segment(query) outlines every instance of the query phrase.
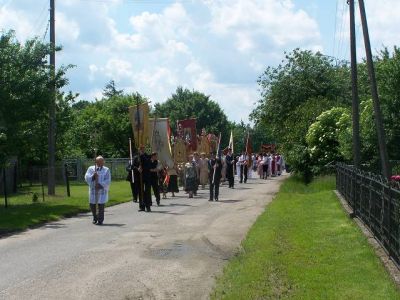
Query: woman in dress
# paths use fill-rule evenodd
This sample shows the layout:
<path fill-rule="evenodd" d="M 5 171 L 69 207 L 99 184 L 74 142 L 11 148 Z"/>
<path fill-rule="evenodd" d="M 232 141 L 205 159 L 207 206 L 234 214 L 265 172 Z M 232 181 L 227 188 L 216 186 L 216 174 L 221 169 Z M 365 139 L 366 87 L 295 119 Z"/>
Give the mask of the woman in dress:
<path fill-rule="evenodd" d="M 175 163 L 174 166 L 171 168 L 167 168 L 167 170 L 169 177 L 168 188 L 168 192 L 172 193 L 172 197 L 175 197 L 175 193 L 179 193 L 178 182 L 178 175 Z"/>
<path fill-rule="evenodd" d="M 202 187 L 202 189 L 205 189 L 205 186 L 208 182 L 208 160 L 206 157 L 205 152 L 201 153 L 201 157 L 198 164 L 200 172 L 200 184 Z"/>
<path fill-rule="evenodd" d="M 189 198 L 193 198 L 193 196 L 197 191 L 197 186 L 198 188 L 197 181 L 197 170 L 195 162 L 193 160 L 193 155 L 190 155 L 188 160 L 186 164 L 184 166 L 185 189 L 185 191 L 189 194 Z"/>

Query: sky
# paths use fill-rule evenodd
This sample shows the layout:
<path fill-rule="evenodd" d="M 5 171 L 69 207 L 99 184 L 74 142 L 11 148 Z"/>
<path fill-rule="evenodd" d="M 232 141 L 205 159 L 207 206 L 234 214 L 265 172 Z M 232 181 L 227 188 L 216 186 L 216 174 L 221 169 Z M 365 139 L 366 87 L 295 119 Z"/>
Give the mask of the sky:
<path fill-rule="evenodd" d="M 122 89 L 128 93 L 136 91 L 150 99 L 153 104 L 166 101 L 179 86 L 205 93 L 220 105 L 230 120 L 248 122 L 248 116 L 261 96 L 256 81 L 268 66 L 276 66 L 283 60 L 285 51 L 289 52 L 296 48 L 308 49 L 341 59 L 349 60 L 348 7 L 345 0 L 56 0 L 56 43 L 64 48 L 57 55 L 56 62 L 58 66 L 72 64 L 76 67 L 66 72 L 70 82 L 67 89 L 80 94 L 80 99 L 92 101 L 96 98 L 101 98 L 103 88 L 110 80 L 114 80 L 118 89 Z M 17 39 L 22 42 L 33 37 L 48 41 L 49 0 L 0 0 L 0 31 L 16 30 Z M 400 10 L 400 0 L 365 0 L 370 29 L 372 46 L 375 54 L 385 46 L 392 47 L 400 43 L 400 19 L 397 14 Z M 357 17 L 358 57 L 364 57 L 360 21 Z"/>

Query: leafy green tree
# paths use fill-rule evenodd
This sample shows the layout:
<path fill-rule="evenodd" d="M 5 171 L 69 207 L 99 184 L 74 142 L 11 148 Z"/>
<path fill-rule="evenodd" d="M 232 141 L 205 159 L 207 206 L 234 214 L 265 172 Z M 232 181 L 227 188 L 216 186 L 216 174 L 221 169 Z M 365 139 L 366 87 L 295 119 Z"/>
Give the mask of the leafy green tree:
<path fill-rule="evenodd" d="M 321 172 L 326 165 L 333 164 L 338 161 L 343 161 L 343 157 L 340 150 L 339 134 L 351 126 L 350 119 L 350 112 L 347 108 L 339 107 L 334 107 L 318 116 L 316 122 L 309 127 L 306 137 L 308 148 L 313 168 L 313 172 L 317 174 Z"/>
<path fill-rule="evenodd" d="M 262 97 L 257 108 L 252 114 L 252 118 L 256 120 L 264 120 L 270 127 L 273 133 L 276 137 L 280 137 L 286 133 L 285 122 L 292 117 L 292 112 L 297 108 L 311 99 L 323 99 L 328 101 L 335 105 L 349 104 L 351 99 L 349 78 L 350 74 L 347 66 L 341 63 L 337 64 L 332 58 L 310 51 L 304 51 L 297 49 L 285 56 L 285 60 L 278 67 L 268 67 L 259 79 Z"/>
<path fill-rule="evenodd" d="M 197 118 L 196 125 L 199 132 L 203 127 L 209 132 L 217 134 L 220 132 L 225 133 L 229 133 L 231 127 L 224 112 L 218 104 L 203 93 L 196 91 L 191 91 L 178 86 L 176 91 L 166 102 L 154 104 L 154 114 L 160 117 L 168 117 L 170 120 L 170 124 L 173 130 L 176 131 L 176 121 L 191 118 Z M 229 134 L 225 134 L 222 138 L 221 144 L 224 145 L 228 143 L 229 139 Z"/>
<path fill-rule="evenodd" d="M 121 96 L 125 93 L 124 92 L 123 90 L 117 90 L 114 80 L 110 80 L 107 84 L 103 90 L 103 95 L 105 98 L 109 98 Z"/>
<path fill-rule="evenodd" d="M 129 153 L 128 138 L 132 136 L 132 127 L 129 119 L 128 108 L 136 104 L 136 102 L 142 103 L 148 100 L 137 92 L 130 95 L 116 96 L 109 98 L 104 98 L 95 102 L 80 102 L 72 107 L 73 111 L 74 125 L 68 133 L 68 136 L 71 140 L 74 147 L 69 149 L 68 156 L 73 157 L 79 156 L 92 157 L 94 153 L 94 148 L 98 149 L 98 153 L 108 157 L 128 157 Z"/>
<path fill-rule="evenodd" d="M 65 77 L 65 72 L 70 66 L 59 68 L 56 73 L 55 81 L 53 81 L 47 59 L 50 52 L 50 45 L 41 43 L 38 39 L 29 40 L 24 44 L 18 43 L 13 32 L 11 31 L 0 35 L 0 114 L 1 118 L 0 123 L 3 127 L 3 134 L 8 138 L 3 148 L 4 156 L 17 156 L 21 162 L 28 162 L 44 163 L 47 159 L 48 106 L 51 94 L 49 87 L 54 84 L 59 90 L 69 82 Z"/>
<path fill-rule="evenodd" d="M 284 154 L 288 163 L 295 172 L 303 173 L 307 178 L 313 171 L 309 169 L 311 158 L 307 150 L 306 135 L 310 126 L 321 113 L 335 106 L 348 106 L 351 100 L 350 77 L 349 68 L 345 63 L 337 61 L 320 53 L 297 49 L 286 55 L 281 64 L 276 67 L 268 67 L 259 79 L 262 97 L 257 107 L 251 114 L 251 119 L 262 128 L 268 129 L 273 140 L 278 143 L 280 152 Z"/>

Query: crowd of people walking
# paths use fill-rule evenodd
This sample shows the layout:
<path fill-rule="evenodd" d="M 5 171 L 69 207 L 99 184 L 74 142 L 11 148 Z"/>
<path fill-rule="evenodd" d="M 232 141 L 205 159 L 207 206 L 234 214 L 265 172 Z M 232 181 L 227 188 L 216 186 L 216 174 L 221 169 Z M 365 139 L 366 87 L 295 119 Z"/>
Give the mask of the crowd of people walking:
<path fill-rule="evenodd" d="M 170 167 L 164 166 L 158 159 L 157 153 L 146 154 L 143 145 L 126 167 L 127 175 L 126 179 L 130 185 L 133 202 L 139 203 L 139 211 L 151 212 L 153 196 L 157 205 L 161 205 L 161 198 L 166 199 L 169 192 L 173 198 L 178 192 L 186 193 L 190 199 L 196 196 L 199 189 L 209 189 L 209 201 L 219 201 L 219 189 L 222 184 L 227 184 L 229 188 L 235 189 L 235 176 L 240 184 L 246 184 L 249 178 L 267 179 L 271 177 L 280 176 L 285 168 L 285 162 L 283 156 L 278 153 L 268 153 L 250 154 L 243 152 L 235 157 L 230 148 L 223 154 L 210 153 L 208 158 L 205 153 L 195 152 L 187 157 L 186 163 L 175 164 Z M 88 168 L 85 178 L 89 185 L 90 205 L 93 216 L 93 224 L 102 225 L 104 218 L 104 205 L 108 199 L 108 191 L 111 180 L 110 170 L 104 166 L 104 158 L 98 157 L 95 165 Z M 178 187 L 182 186 L 182 192 Z"/>

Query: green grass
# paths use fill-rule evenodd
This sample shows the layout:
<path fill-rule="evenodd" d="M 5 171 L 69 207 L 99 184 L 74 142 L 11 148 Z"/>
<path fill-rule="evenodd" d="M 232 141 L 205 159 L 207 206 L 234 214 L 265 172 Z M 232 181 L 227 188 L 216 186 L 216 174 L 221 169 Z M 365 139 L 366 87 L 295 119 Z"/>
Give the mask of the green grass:
<path fill-rule="evenodd" d="M 41 187 L 24 188 L 18 195 L 12 195 L 9 199 L 9 207 L 4 209 L 3 200 L 0 209 L 0 234 L 21 230 L 50 221 L 54 221 L 64 217 L 76 215 L 81 212 L 85 212 L 89 211 L 88 198 L 88 186 L 85 184 L 73 184 L 71 187 L 71 198 L 66 197 L 66 192 L 65 187 L 56 187 L 56 194 L 59 196 L 51 197 L 46 196 L 43 203 L 42 196 Z M 132 199 L 129 184 L 125 181 L 116 181 L 111 183 L 108 206 L 126 202 Z M 32 197 L 34 192 L 38 194 L 39 198 L 37 203 L 32 203 Z"/>
<path fill-rule="evenodd" d="M 217 279 L 216 287 L 211 295 L 211 299 L 400 299 L 400 293 L 360 230 L 344 212 L 334 192 L 334 177 L 319 178 L 307 186 L 294 177 L 285 181 L 275 199 L 258 219 L 249 232 L 241 252 L 229 262 L 220 278 Z"/>

